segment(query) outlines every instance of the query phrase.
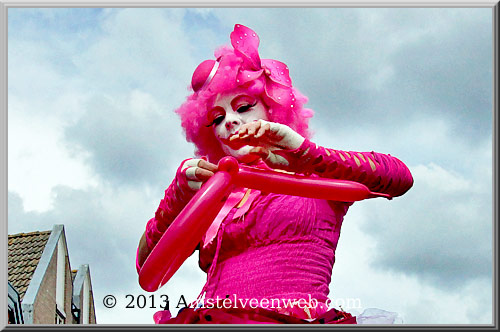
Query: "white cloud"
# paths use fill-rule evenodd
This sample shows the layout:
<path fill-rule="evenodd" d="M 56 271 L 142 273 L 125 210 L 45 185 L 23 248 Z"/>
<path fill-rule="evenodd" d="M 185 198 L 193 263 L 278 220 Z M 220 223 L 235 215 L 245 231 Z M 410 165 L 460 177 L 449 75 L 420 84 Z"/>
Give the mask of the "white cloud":
<path fill-rule="evenodd" d="M 53 199 L 51 191 L 57 185 L 65 185 L 74 188 L 83 189 L 96 185 L 96 180 L 90 170 L 85 164 L 82 156 L 76 156 L 66 149 L 63 140 L 61 129 L 62 124 L 54 119 L 43 116 L 27 115 L 17 108 L 14 101 L 9 106 L 9 151 L 9 170 L 8 174 L 9 182 L 9 190 L 16 192 L 23 198 L 25 211 L 47 211 L 52 207 Z"/>
<path fill-rule="evenodd" d="M 168 101 L 172 107 L 180 104 L 182 96 L 186 94 L 186 89 L 190 72 L 195 65 L 193 58 L 193 48 L 189 43 L 186 37 L 186 33 L 181 29 L 183 9 L 173 10 L 138 9 L 123 9 L 114 11 L 106 16 L 102 23 L 103 32 L 96 41 L 80 54 L 73 54 L 74 62 L 87 83 L 87 88 L 97 93 L 104 92 L 112 93 L 129 91 L 135 88 L 143 89 L 153 94 L 163 102 Z"/>
<path fill-rule="evenodd" d="M 423 165 L 418 165 L 412 168 L 412 173 L 417 180 L 431 192 L 436 190 L 445 194 L 459 191 L 461 192 L 471 190 L 471 182 L 461 176 L 452 171 L 448 171 L 433 163 L 431 163 L 427 166 Z"/>
<path fill-rule="evenodd" d="M 443 289 L 417 277 L 376 268 L 379 259 L 377 239 L 364 229 L 368 223 L 373 222 L 367 202 L 358 202 L 353 205 L 345 218 L 339 243 L 336 254 L 337 258 L 334 268 L 329 298 L 349 299 L 359 299 L 360 306 L 356 305 L 353 309 L 343 308 L 357 314 L 368 308 L 377 308 L 398 313 L 403 319 L 404 324 L 488 324 L 492 322 L 491 307 L 491 280 L 479 279 L 473 281 L 457 291 L 451 291 Z M 396 245 L 391 245 L 392 250 L 400 250 Z M 413 234 L 409 236 L 401 235 L 407 239 L 418 234 Z M 387 241 L 392 241 L 388 236 Z"/>

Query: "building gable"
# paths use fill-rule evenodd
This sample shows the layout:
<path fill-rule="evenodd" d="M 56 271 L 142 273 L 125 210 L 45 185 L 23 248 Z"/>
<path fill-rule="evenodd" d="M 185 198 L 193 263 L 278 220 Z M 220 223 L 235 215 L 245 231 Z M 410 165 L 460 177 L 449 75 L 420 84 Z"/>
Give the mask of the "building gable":
<path fill-rule="evenodd" d="M 51 233 L 50 231 L 37 232 L 23 233 L 8 236 L 8 280 L 17 291 L 21 300 L 22 301 L 36 269 Z"/>
<path fill-rule="evenodd" d="M 71 270 L 65 233 L 63 225 L 54 225 L 52 231 L 24 233 L 9 235 L 9 280 L 22 296 L 21 301 L 22 313 L 25 324 L 52 324 L 56 323 L 75 324 L 80 323 L 80 310 L 84 315 L 83 320 L 88 323 L 95 324 L 95 314 L 88 265 L 82 265 L 80 271 Z M 75 301 L 75 283 L 78 289 L 79 298 Z"/>
<path fill-rule="evenodd" d="M 96 324 L 92 287 L 90 275 L 90 270 L 88 264 L 80 266 L 75 276 L 73 284 L 73 302 L 78 313 L 78 319 L 80 324 Z"/>

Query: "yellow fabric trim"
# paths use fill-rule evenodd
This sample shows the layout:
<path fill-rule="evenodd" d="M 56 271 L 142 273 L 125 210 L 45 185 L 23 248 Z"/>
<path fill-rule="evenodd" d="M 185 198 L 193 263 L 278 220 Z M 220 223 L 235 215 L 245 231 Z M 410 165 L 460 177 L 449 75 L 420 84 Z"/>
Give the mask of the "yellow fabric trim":
<path fill-rule="evenodd" d="M 247 201 L 251 191 L 251 189 L 247 189 L 246 193 L 245 194 L 239 203 L 238 202 L 237 208 L 239 208 L 243 206 L 246 201 Z"/>

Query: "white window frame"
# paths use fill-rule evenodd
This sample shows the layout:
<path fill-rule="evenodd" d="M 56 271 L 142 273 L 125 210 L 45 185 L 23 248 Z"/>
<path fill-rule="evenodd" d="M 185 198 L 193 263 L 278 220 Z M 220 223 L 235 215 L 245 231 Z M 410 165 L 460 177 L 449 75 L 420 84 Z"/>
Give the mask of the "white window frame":
<path fill-rule="evenodd" d="M 56 324 L 66 324 L 66 317 L 64 313 L 63 311 L 62 313 L 57 304 L 56 305 L 55 323 Z"/>

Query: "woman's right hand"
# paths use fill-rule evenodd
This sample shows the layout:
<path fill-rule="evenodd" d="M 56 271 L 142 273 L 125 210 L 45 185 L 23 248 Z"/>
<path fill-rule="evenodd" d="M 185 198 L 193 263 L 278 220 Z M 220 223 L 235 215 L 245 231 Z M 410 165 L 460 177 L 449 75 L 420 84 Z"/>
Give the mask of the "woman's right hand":
<path fill-rule="evenodd" d="M 214 175 L 218 168 L 215 164 L 211 163 L 204 159 L 187 159 L 182 162 L 179 168 L 179 173 L 177 177 L 177 185 L 184 193 L 187 189 L 193 191 L 198 191 L 201 187 L 203 183 L 207 181 L 210 177 Z"/>

